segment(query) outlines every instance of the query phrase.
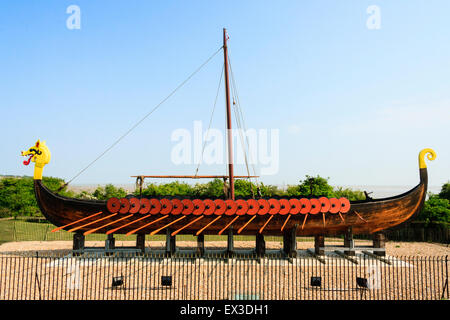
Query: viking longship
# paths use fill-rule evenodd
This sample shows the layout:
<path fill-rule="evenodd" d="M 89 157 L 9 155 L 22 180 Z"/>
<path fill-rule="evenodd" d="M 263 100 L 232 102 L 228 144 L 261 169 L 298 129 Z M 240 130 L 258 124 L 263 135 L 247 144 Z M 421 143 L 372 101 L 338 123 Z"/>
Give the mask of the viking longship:
<path fill-rule="evenodd" d="M 419 184 L 405 193 L 387 198 L 375 199 L 370 198 L 360 201 L 350 201 L 346 198 L 309 197 L 295 198 L 271 198 L 255 197 L 236 199 L 234 189 L 234 179 L 251 176 L 234 176 L 232 158 L 229 74 L 226 30 L 224 29 L 223 38 L 224 69 L 228 141 L 228 174 L 223 176 L 164 176 L 170 178 L 222 178 L 227 181 L 228 190 L 223 198 L 207 199 L 131 196 L 119 199 L 111 198 L 106 201 L 86 200 L 65 197 L 49 190 L 42 182 L 42 172 L 44 167 L 50 160 L 50 152 L 44 141 L 39 141 L 21 155 L 30 157 L 24 163 L 35 162 L 34 181 L 35 194 L 40 209 L 45 217 L 57 227 L 54 231 L 62 229 L 86 235 L 92 233 L 138 235 L 152 235 L 170 232 L 172 237 L 178 234 L 203 235 L 218 235 L 225 234 L 232 228 L 237 235 L 280 235 L 289 230 L 293 230 L 297 236 L 328 235 L 344 234 L 351 226 L 353 234 L 370 234 L 402 225 L 421 210 L 427 193 L 427 168 L 424 159 L 435 160 L 436 154 L 432 149 L 425 149 L 419 152 Z M 161 176 L 137 176 L 141 179 Z"/>

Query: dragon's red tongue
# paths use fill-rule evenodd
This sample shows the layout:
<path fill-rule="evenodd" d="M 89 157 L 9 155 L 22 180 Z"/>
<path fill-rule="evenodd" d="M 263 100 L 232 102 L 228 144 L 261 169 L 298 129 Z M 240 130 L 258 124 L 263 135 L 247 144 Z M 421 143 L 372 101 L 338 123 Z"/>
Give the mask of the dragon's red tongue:
<path fill-rule="evenodd" d="M 29 165 L 31 160 L 34 155 L 30 155 L 30 158 L 29 156 L 28 160 L 23 161 L 24 166 L 25 165 Z"/>

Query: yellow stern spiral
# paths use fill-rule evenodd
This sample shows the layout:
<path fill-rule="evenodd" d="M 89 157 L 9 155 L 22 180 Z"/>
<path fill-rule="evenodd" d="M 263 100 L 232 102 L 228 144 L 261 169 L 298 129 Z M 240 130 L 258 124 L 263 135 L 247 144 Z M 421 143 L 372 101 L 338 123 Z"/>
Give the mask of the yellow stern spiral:
<path fill-rule="evenodd" d="M 427 168 L 425 160 L 425 155 L 427 156 L 428 160 L 433 161 L 431 160 L 435 160 L 436 156 L 436 155 L 435 151 L 430 148 L 426 148 L 426 149 L 421 150 L 419 154 L 419 168 L 424 169 L 422 168 Z"/>

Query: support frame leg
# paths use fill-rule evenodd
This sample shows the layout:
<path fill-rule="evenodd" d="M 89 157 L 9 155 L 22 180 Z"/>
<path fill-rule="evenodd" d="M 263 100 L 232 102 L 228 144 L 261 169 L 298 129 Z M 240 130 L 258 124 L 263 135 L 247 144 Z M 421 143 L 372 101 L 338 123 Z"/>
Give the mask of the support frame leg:
<path fill-rule="evenodd" d="M 378 232 L 373 235 L 373 247 L 378 249 L 379 248 L 385 249 L 386 240 L 386 236 L 385 233 L 381 232 Z M 384 250 L 380 251 L 374 251 L 373 253 L 378 256 L 386 256 L 386 251 Z"/>
<path fill-rule="evenodd" d="M 227 247 L 226 254 L 230 257 L 234 256 L 234 244 L 233 233 L 233 229 L 231 226 L 228 232 L 227 239 Z"/>
<path fill-rule="evenodd" d="M 325 246 L 325 236 L 323 235 L 317 235 L 315 236 L 314 237 L 314 253 L 317 255 L 321 256 L 325 255 L 325 250 L 323 249 Z"/>
<path fill-rule="evenodd" d="M 344 235 L 344 246 L 350 248 L 354 248 L 354 242 L 352 228 L 350 227 Z M 344 253 L 345 254 L 349 256 L 355 256 L 356 254 L 355 250 L 349 249 L 351 250 L 345 250 Z"/>
<path fill-rule="evenodd" d="M 266 252 L 266 246 L 265 242 L 264 237 L 262 234 L 258 233 L 256 236 L 256 254 L 259 256 L 264 256 Z"/>
<path fill-rule="evenodd" d="M 197 236 L 197 254 L 200 256 L 204 256 L 205 252 L 205 243 L 204 234 L 201 234 Z"/>

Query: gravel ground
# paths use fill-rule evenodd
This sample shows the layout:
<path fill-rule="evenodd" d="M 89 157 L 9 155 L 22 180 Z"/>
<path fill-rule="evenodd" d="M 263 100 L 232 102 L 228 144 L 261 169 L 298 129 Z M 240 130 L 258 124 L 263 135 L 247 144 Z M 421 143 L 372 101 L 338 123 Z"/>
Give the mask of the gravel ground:
<path fill-rule="evenodd" d="M 110 300 L 171 299 L 280 299 L 284 300 L 325 299 L 335 300 L 344 299 L 366 299 L 413 300 L 450 298 L 444 279 L 449 272 L 445 257 L 450 251 L 449 246 L 431 243 L 387 242 L 387 260 L 383 261 L 359 254 L 351 261 L 330 252 L 320 261 L 307 255 L 305 249 L 313 248 L 314 242 L 297 242 L 300 257 L 290 260 L 269 258 L 244 260 L 239 258 L 225 260 L 221 259 L 159 258 L 142 258 L 135 256 L 68 257 L 73 244 L 69 241 L 28 242 L 4 243 L 0 248 L 0 300 L 33 299 L 55 300 L 106 299 Z M 362 289 L 356 285 L 356 277 L 367 278 L 375 287 L 368 289 Z M 252 249 L 255 243 L 248 241 L 234 241 L 235 249 Z M 207 249 L 226 248 L 226 241 L 210 241 L 206 243 Z M 181 249 L 195 248 L 196 242 L 179 241 L 176 246 Z M 112 278 L 123 275 L 124 283 L 116 289 L 111 287 Z M 147 248 L 164 249 L 164 241 L 146 242 Z M 173 285 L 165 288 L 160 282 L 161 276 L 172 276 Z M 320 275 L 322 282 L 321 287 L 312 287 L 309 280 Z M 279 242 L 266 242 L 266 249 L 280 249 L 283 245 Z M 104 247 L 104 241 L 87 242 L 86 246 Z M 133 246 L 134 242 L 117 241 L 115 246 Z M 50 254 L 28 255 L 30 251 L 38 251 Z M 357 241 L 357 244 L 369 244 L 370 242 Z M 340 244 L 329 241 L 327 245 Z"/>

